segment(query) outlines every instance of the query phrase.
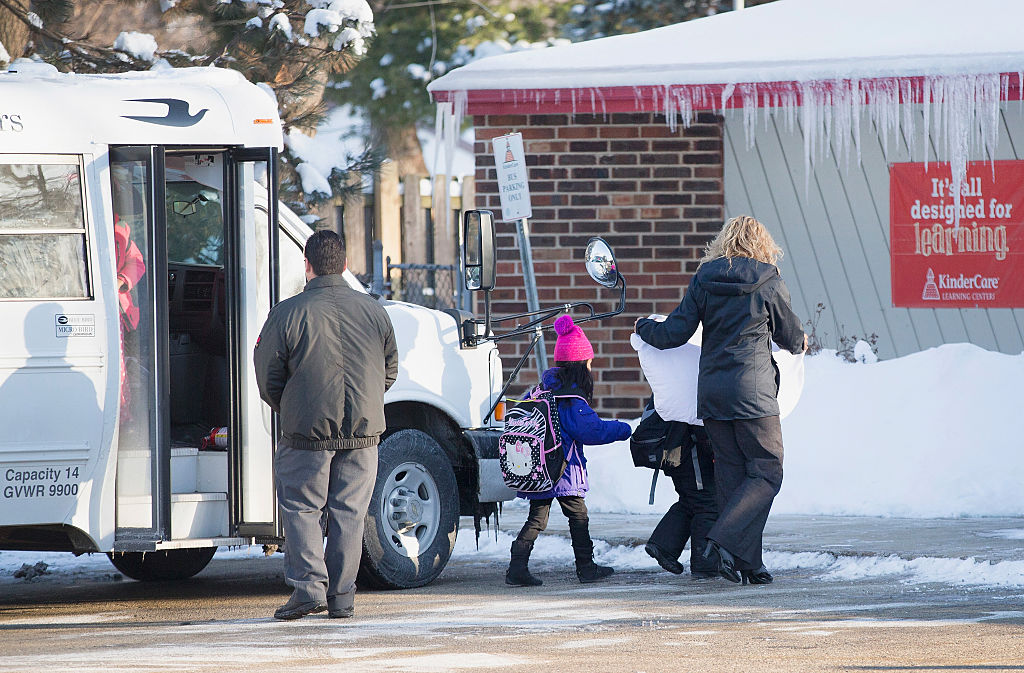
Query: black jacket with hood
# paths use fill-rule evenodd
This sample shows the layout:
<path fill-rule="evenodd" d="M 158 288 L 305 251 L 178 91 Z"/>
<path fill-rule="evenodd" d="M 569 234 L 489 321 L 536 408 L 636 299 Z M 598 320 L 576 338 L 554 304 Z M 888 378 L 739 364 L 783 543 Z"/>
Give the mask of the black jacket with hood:
<path fill-rule="evenodd" d="M 340 274 L 330 274 L 312 278 L 302 292 L 272 307 L 254 350 L 254 365 L 261 397 L 280 415 L 283 441 L 292 448 L 318 450 L 356 449 L 376 446 L 385 428 L 383 395 L 397 379 L 398 353 L 391 321 L 383 307 L 374 297 L 351 289 Z"/>
<path fill-rule="evenodd" d="M 715 259 L 701 265 L 692 280 L 681 303 L 663 323 L 641 318 L 635 329 L 645 342 L 662 350 L 682 345 L 693 335 L 699 323 L 703 323 L 702 348 L 699 368 L 697 413 L 702 419 L 723 420 L 751 419 L 780 415 L 777 399 L 779 372 L 771 352 L 771 341 L 795 354 L 803 351 L 804 333 L 800 321 L 791 308 L 790 296 L 776 266 L 745 257 Z"/>

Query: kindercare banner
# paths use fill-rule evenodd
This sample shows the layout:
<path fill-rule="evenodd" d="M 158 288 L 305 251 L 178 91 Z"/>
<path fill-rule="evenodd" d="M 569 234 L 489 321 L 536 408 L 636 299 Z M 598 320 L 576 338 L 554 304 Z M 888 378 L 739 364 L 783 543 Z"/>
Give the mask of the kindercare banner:
<path fill-rule="evenodd" d="M 914 163 L 892 164 L 890 172 L 890 214 L 892 303 L 894 307 L 941 308 L 1024 308 L 1024 161 L 969 162 L 958 209 L 955 203 L 948 163 Z"/>

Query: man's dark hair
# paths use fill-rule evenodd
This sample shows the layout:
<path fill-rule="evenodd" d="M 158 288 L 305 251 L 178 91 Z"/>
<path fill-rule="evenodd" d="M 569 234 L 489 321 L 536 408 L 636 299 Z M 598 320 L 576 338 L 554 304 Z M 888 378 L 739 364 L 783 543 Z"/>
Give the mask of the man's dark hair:
<path fill-rule="evenodd" d="M 341 274 L 345 267 L 346 253 L 344 241 L 337 233 L 327 230 L 320 230 L 311 235 L 305 244 L 304 253 L 312 268 L 314 274 L 321 276 L 329 274 Z"/>

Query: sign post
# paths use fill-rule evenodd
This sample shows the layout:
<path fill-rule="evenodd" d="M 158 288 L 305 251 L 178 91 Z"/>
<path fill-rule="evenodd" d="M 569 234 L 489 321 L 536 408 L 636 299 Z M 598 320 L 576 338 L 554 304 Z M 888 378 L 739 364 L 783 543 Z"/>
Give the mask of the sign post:
<path fill-rule="evenodd" d="M 497 174 L 502 221 L 517 221 L 518 242 L 523 272 L 528 312 L 540 309 L 532 259 L 532 251 L 529 238 L 529 227 L 528 218 L 532 216 L 532 210 L 529 191 L 523 139 L 519 132 L 493 138 L 492 145 Z M 539 376 L 547 369 L 546 346 L 542 331 L 542 325 L 537 325 L 537 334 L 539 339 L 536 357 Z"/>

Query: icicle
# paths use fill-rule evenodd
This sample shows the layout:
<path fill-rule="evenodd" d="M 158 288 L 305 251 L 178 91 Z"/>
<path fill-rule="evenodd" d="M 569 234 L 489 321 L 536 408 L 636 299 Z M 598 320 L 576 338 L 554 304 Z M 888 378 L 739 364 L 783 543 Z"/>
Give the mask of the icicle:
<path fill-rule="evenodd" d="M 439 161 L 442 145 L 447 146 L 447 133 L 449 133 L 451 127 L 448 121 L 453 114 L 451 102 L 439 102 L 437 106 L 435 121 L 435 135 L 436 141 L 432 175 L 436 177 L 439 172 Z M 440 205 L 436 187 L 436 179 L 432 183 L 432 206 L 436 212 Z"/>
<path fill-rule="evenodd" d="M 439 166 L 439 162 L 442 140 L 442 135 L 444 127 L 444 119 L 445 111 L 450 107 L 450 103 L 446 102 L 438 102 L 436 107 L 435 124 L 435 131 L 434 135 L 436 140 L 432 168 L 432 173 L 436 174 Z"/>
<path fill-rule="evenodd" d="M 728 83 L 723 89 L 721 95 L 721 115 L 724 116 L 727 108 L 727 104 L 735 91 L 736 85 L 732 83 Z"/>
<path fill-rule="evenodd" d="M 748 150 L 754 148 L 754 140 L 756 133 L 756 126 L 758 107 L 758 97 L 756 85 L 750 84 L 745 84 L 740 87 L 743 112 L 743 123 L 746 147 Z"/>
<path fill-rule="evenodd" d="M 931 100 L 932 91 L 931 78 L 926 78 L 922 81 L 921 90 L 921 101 L 923 113 L 923 134 L 922 141 L 923 155 L 925 172 L 928 168 L 929 144 L 929 135 L 931 108 Z"/>
<path fill-rule="evenodd" d="M 677 122 L 673 106 L 672 93 L 669 86 L 664 86 L 664 114 L 667 122 L 672 133 L 675 133 L 677 128 Z"/>
<path fill-rule="evenodd" d="M 861 161 L 861 133 L 860 114 L 863 97 L 862 85 L 859 79 L 851 79 L 850 97 L 851 123 L 853 134 L 853 139 L 857 164 L 860 165 Z"/>
<path fill-rule="evenodd" d="M 916 136 L 913 132 L 915 119 L 913 112 L 913 105 L 915 98 L 912 80 L 903 79 L 901 82 L 902 109 L 903 113 L 902 126 L 903 134 L 908 144 L 908 156 L 913 157 L 915 152 Z"/>
<path fill-rule="evenodd" d="M 820 107 L 814 82 L 801 83 L 803 138 L 804 136 L 804 150 L 805 194 L 809 188 L 809 178 L 815 147 L 818 140 L 819 127 L 818 112 Z"/>
<path fill-rule="evenodd" d="M 606 100 L 601 90 L 602 89 L 595 89 L 596 93 L 600 106 L 603 118 L 606 123 L 608 122 L 608 114 L 606 104 Z"/>

